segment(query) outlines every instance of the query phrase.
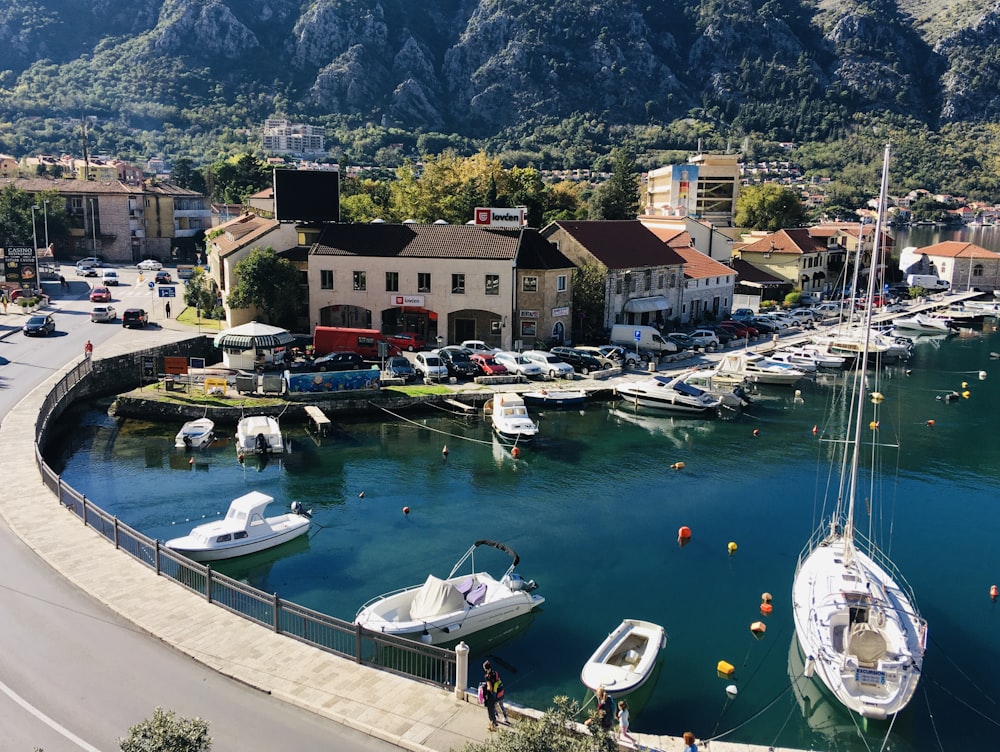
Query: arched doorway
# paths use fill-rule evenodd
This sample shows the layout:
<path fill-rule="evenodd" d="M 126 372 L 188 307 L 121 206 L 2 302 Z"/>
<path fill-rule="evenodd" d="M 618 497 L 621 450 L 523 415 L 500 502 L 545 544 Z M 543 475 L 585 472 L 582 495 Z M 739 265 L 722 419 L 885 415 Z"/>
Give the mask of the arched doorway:
<path fill-rule="evenodd" d="M 561 345 L 565 344 L 565 328 L 563 322 L 557 320 L 552 328 L 552 339 L 554 344 Z"/>
<path fill-rule="evenodd" d="M 324 326 L 362 328 L 367 329 L 372 328 L 372 315 L 370 310 L 358 306 L 348 305 L 332 305 L 324 307 L 319 310 L 319 324 Z"/>

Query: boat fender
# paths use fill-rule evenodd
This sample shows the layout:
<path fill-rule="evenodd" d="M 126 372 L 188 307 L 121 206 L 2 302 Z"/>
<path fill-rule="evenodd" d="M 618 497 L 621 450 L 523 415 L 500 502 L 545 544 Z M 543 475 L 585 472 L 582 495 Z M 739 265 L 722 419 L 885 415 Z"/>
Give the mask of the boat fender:
<path fill-rule="evenodd" d="M 680 470 L 684 469 L 685 465 L 686 464 L 682 461 L 681 461 L 673 463 L 670 467 L 671 469 L 676 470 Z"/>
<path fill-rule="evenodd" d="M 724 660 L 720 660 L 717 665 L 717 672 L 722 677 L 730 677 L 734 675 L 735 671 L 735 667 L 730 663 Z"/>
<path fill-rule="evenodd" d="M 989 592 L 991 599 L 996 600 L 1000 594 L 1000 590 L 997 585 L 991 585 Z"/>
<path fill-rule="evenodd" d="M 752 435 L 756 438 L 757 437 L 759 437 L 759 429 L 753 429 Z"/>
<path fill-rule="evenodd" d="M 731 699 L 736 697 L 738 693 L 738 690 L 736 686 L 731 684 L 726 687 L 726 691 L 727 697 Z"/>
<path fill-rule="evenodd" d="M 926 422 L 926 424 L 927 426 L 932 428 L 935 424 L 935 420 L 931 419 Z"/>
<path fill-rule="evenodd" d="M 766 625 L 760 621 L 755 621 L 750 626 L 750 630 L 752 634 L 759 639 L 763 637 L 763 636 L 766 631 Z"/>
<path fill-rule="evenodd" d="M 772 595 L 768 592 L 764 592 L 761 596 L 761 603 L 771 603 L 773 599 Z"/>
<path fill-rule="evenodd" d="M 761 604 L 760 609 L 760 613 L 765 616 L 769 616 L 773 611 L 773 606 L 770 602 L 766 602 Z"/>
<path fill-rule="evenodd" d="M 978 372 L 978 376 L 980 380 L 985 380 L 987 377 L 987 372 L 982 370 Z"/>

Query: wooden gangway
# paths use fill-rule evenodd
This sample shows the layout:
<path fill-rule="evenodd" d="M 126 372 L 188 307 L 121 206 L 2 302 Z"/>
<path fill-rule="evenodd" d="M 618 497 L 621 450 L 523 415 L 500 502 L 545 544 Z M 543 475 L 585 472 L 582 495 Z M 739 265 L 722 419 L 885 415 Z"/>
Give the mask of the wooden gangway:
<path fill-rule="evenodd" d="M 331 421 L 319 407 L 312 405 L 306 405 L 304 409 L 309 419 L 314 425 L 317 432 L 320 436 L 325 436 L 328 432 L 332 423 Z"/>

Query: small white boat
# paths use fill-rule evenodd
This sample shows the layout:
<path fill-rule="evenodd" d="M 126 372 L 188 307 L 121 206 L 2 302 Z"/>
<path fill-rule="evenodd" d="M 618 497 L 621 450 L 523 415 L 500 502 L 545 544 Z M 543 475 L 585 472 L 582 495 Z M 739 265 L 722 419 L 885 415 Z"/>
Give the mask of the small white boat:
<path fill-rule="evenodd" d="M 187 535 L 169 540 L 164 544 L 169 548 L 195 561 L 212 561 L 237 557 L 265 550 L 287 542 L 307 533 L 310 525 L 310 516 L 298 502 L 292 502 L 290 513 L 264 518 L 264 509 L 273 502 L 273 497 L 254 491 L 234 499 L 231 503 L 225 518 L 196 526 Z"/>
<path fill-rule="evenodd" d="M 786 348 L 787 351 L 801 355 L 805 357 L 811 357 L 813 361 L 819 368 L 840 369 L 844 367 L 855 360 L 854 356 L 838 355 L 830 352 L 828 348 L 814 343 L 806 343 L 799 345 Z"/>
<path fill-rule="evenodd" d="M 819 369 L 813 358 L 790 352 L 786 350 L 778 350 L 771 353 L 767 356 L 766 360 L 773 363 L 781 363 L 806 372 L 812 373 Z"/>
<path fill-rule="evenodd" d="M 284 447 L 278 420 L 270 416 L 249 416 L 241 419 L 238 424 L 236 434 L 237 453 L 241 456 L 248 454 L 262 454 L 283 453 Z"/>
<path fill-rule="evenodd" d="M 624 401 L 638 407 L 652 408 L 679 415 L 686 415 L 696 417 L 715 417 L 723 403 L 723 399 L 686 382 L 682 374 L 675 377 L 657 376 L 618 386 L 615 391 Z"/>
<path fill-rule="evenodd" d="M 908 317 L 899 317 L 893 320 L 893 325 L 896 329 L 900 330 L 929 333 L 952 333 L 951 320 L 921 313 L 917 313 Z"/>
<path fill-rule="evenodd" d="M 805 371 L 783 363 L 777 363 L 769 361 L 759 354 L 750 352 L 737 352 L 725 355 L 716 368 L 716 376 L 721 375 L 731 378 L 741 378 L 747 381 L 763 384 L 790 385 L 807 376 Z"/>
<path fill-rule="evenodd" d="M 214 440 L 214 422 L 210 419 L 204 417 L 186 422 L 175 436 L 175 448 L 182 449 L 195 449 L 205 447 Z"/>
<path fill-rule="evenodd" d="M 662 627 L 650 622 L 626 618 L 600 645 L 581 670 L 581 679 L 588 688 L 595 691 L 601 686 L 614 695 L 621 695 L 636 690 L 648 679 L 655 665 L 660 651 L 666 644 L 666 636 Z"/>
<path fill-rule="evenodd" d="M 537 424 L 531 420 L 523 399 L 519 394 L 502 392 L 494 394 L 491 404 L 491 420 L 493 429 L 501 440 L 521 444 L 532 443 L 538 431 Z"/>
<path fill-rule="evenodd" d="M 523 392 L 521 395 L 525 403 L 550 408 L 570 408 L 582 406 L 587 398 L 587 392 L 580 390 L 556 389 L 551 390 L 543 389 L 537 391 Z"/>
<path fill-rule="evenodd" d="M 381 595 L 363 605 L 356 615 L 355 623 L 369 630 L 414 639 L 434 645 L 459 640 L 472 633 L 498 625 L 528 613 L 545 601 L 543 597 L 533 593 L 537 586 L 532 580 L 525 580 L 513 571 L 519 562 L 518 554 L 504 544 L 486 539 L 476 541 L 455 565 L 445 580 L 430 574 L 424 583 Z M 511 555 L 512 563 L 498 580 L 485 571 L 475 570 L 475 552 L 478 546 L 489 546 Z M 472 573 L 457 574 L 467 560 L 471 560 Z"/>

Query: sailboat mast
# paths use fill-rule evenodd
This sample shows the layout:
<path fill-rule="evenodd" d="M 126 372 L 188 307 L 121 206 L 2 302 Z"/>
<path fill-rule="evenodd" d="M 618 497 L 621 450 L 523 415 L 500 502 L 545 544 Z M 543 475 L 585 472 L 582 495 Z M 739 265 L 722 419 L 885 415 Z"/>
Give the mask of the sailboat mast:
<path fill-rule="evenodd" d="M 856 390 L 855 421 L 850 473 L 850 486 L 848 490 L 848 511 L 844 535 L 846 556 L 850 556 L 850 548 L 853 543 L 855 506 L 864 410 L 867 393 L 864 384 L 869 362 L 872 318 L 874 306 L 875 287 L 883 249 L 883 228 L 888 196 L 888 179 L 891 144 L 887 143 L 885 147 L 882 175 L 871 261 L 869 271 L 863 322 L 863 345 L 857 373 L 860 387 Z"/>

